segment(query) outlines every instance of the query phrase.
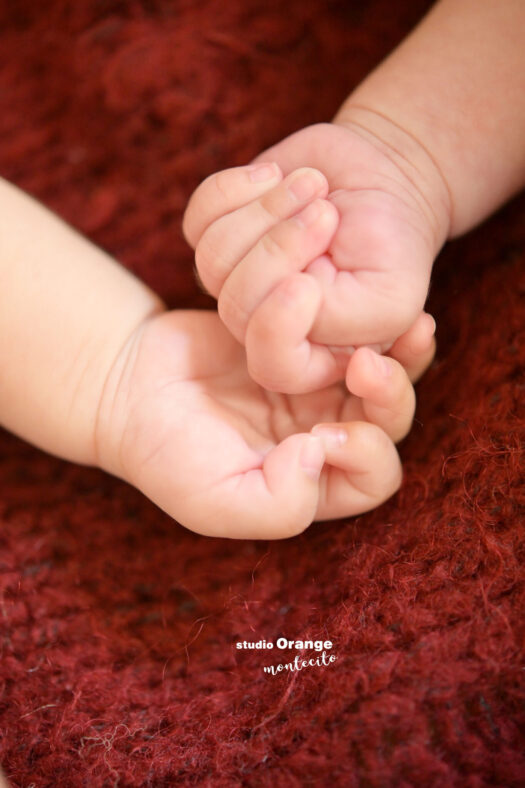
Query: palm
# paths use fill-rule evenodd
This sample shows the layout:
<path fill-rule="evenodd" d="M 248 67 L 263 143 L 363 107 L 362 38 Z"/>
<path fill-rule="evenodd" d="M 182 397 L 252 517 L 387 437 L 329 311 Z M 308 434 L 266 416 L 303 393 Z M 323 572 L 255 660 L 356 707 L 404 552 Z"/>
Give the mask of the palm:
<path fill-rule="evenodd" d="M 214 532 L 214 518 L 227 515 L 233 500 L 237 508 L 244 509 L 239 496 L 246 496 L 246 513 L 259 500 L 263 508 L 267 482 L 260 467 L 266 454 L 291 436 L 309 431 L 317 422 L 364 419 L 360 400 L 345 393 L 342 383 L 312 394 L 287 396 L 268 392 L 252 381 L 247 372 L 244 350 L 231 336 L 214 312 L 181 311 L 164 313 L 149 322 L 142 334 L 124 388 L 119 391 L 117 401 L 126 413 L 115 415 L 114 422 L 126 424 L 118 440 L 125 478 L 139 488 L 175 518 L 205 533 Z M 331 498 L 325 494 L 328 485 L 324 480 L 319 498 L 310 502 L 309 519 L 340 516 L 341 497 L 332 481 L 329 488 L 336 491 Z M 337 475 L 348 488 L 346 474 L 335 468 L 324 468 L 323 477 Z M 363 507 L 363 493 L 355 490 L 355 505 Z M 199 513 L 198 523 L 193 514 L 197 509 Z"/>
<path fill-rule="evenodd" d="M 325 294 L 324 305 L 310 335 L 312 341 L 329 344 L 353 344 L 390 343 L 408 329 L 422 309 L 426 298 L 431 268 L 436 249 L 426 207 L 419 193 L 397 165 L 379 147 L 352 130 L 331 124 L 317 124 L 293 134 L 260 155 L 257 160 L 278 162 L 285 175 L 302 166 L 314 167 L 325 173 L 330 187 L 330 199 L 338 209 L 342 221 L 325 256 L 306 269 L 322 283 Z"/>

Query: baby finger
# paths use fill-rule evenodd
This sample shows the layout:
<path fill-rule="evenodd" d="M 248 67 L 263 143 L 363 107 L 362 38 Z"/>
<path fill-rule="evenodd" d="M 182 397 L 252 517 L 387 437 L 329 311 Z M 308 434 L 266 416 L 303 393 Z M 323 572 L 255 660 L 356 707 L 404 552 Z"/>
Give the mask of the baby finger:
<path fill-rule="evenodd" d="M 323 388 L 344 377 L 347 359 L 337 361 L 327 348 L 310 343 L 307 337 L 315 319 L 321 303 L 320 290 L 315 280 L 307 274 L 299 273 L 291 275 L 281 282 L 256 309 L 248 324 L 245 341 L 248 367 L 251 377 L 266 389 L 290 394 L 307 392 Z"/>
<path fill-rule="evenodd" d="M 346 383 L 350 392 L 360 398 L 363 411 L 368 421 L 383 429 L 394 442 L 400 441 L 410 431 L 415 409 L 415 393 L 406 372 L 399 362 L 394 359 L 379 354 L 367 347 L 361 347 L 353 354 L 347 368 Z"/>

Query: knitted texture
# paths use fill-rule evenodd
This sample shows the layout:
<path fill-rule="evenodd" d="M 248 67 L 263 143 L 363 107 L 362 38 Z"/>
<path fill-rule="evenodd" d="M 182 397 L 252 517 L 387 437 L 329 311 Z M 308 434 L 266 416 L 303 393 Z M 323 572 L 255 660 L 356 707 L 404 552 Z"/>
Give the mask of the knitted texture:
<path fill-rule="evenodd" d="M 429 307 L 438 322 L 438 358 L 417 387 L 418 407 L 413 431 L 400 448 L 406 474 L 401 492 L 376 511 L 357 518 L 313 525 L 301 536 L 278 542 L 238 541 L 197 536 L 170 519 L 132 487 L 101 472 L 52 458 L 3 431 L 0 435 L 0 760 L 12 786 L 267 786 L 289 788 L 320 785 L 377 788 L 388 786 L 519 786 L 525 781 L 525 592 L 525 546 L 523 466 L 525 200 L 521 197 L 467 237 L 446 247 L 434 269 Z M 330 119 L 351 88 L 395 45 L 428 8 L 428 1 L 291 0 L 284 9 L 281 0 L 50 0 L 46 3 L 0 2 L 0 172 L 46 204 L 141 277 L 173 307 L 212 307 L 194 282 L 192 254 L 181 236 L 181 215 L 191 191 L 210 172 L 246 162 L 271 143 L 312 122 Z M 238 650 L 236 641 L 331 639 L 335 663 L 271 676 L 262 666 L 288 661 L 297 652 Z"/>

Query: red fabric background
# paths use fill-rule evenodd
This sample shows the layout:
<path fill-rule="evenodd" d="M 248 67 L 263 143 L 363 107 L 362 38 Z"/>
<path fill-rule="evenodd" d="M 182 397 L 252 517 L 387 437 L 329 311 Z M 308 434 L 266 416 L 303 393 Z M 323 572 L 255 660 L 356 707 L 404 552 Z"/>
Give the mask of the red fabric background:
<path fill-rule="evenodd" d="M 438 321 L 438 358 L 418 388 L 419 404 L 414 430 L 401 448 L 407 475 L 401 492 L 377 511 L 352 520 L 315 525 L 299 537 L 283 542 L 233 541 L 200 537 L 177 525 L 131 487 L 100 472 L 53 459 L 2 431 L 0 440 L 0 760 L 13 786 L 353 786 L 519 786 L 525 781 L 524 563 L 523 475 L 524 313 L 525 201 L 521 197 L 468 237 L 449 245 L 436 265 L 429 304 Z M 0 2 L 0 172 L 42 200 L 158 290 L 171 306 L 210 306 L 192 277 L 192 257 L 181 236 L 180 216 L 191 190 L 211 171 L 245 162 L 272 142 L 310 122 L 329 119 L 347 93 L 410 28 L 429 5 L 424 1 L 291 0 L 284 9 L 278 0 L 88 0 L 10 3 Z M 281 661 L 276 653 L 236 651 L 236 640 L 280 637 L 332 639 L 337 663 L 291 675 L 267 676 L 261 666 Z"/>

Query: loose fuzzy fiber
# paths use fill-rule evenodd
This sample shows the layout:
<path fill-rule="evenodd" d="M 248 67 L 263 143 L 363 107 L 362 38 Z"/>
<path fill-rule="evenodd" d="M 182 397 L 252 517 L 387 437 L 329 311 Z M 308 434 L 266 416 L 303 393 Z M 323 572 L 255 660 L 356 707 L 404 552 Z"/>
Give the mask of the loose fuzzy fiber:
<path fill-rule="evenodd" d="M 523 465 L 525 200 L 520 198 L 466 238 L 448 245 L 435 266 L 429 306 L 439 322 L 437 360 L 417 388 L 419 403 L 414 429 L 401 448 L 406 474 L 402 490 L 378 511 L 350 520 L 314 525 L 300 536 L 280 543 L 201 538 L 176 524 L 132 488 L 102 472 L 53 459 L 3 431 L 0 437 L 0 760 L 13 787 L 76 786 L 329 786 L 516 786 L 525 784 L 525 547 Z M 0 2 L 0 173 L 43 201 L 141 277 L 173 306 L 210 307 L 192 279 L 192 255 L 181 237 L 180 216 L 192 189 L 210 172 L 247 161 L 272 142 L 309 123 L 330 118 L 348 92 L 410 28 L 430 4 L 422 1 L 292 0 L 285 6 L 276 0 L 50 0 L 46 2 Z M 332 639 L 338 660 L 330 666 L 270 676 L 262 665 L 283 661 L 280 654 L 236 650 L 236 641 L 279 637 Z"/>

